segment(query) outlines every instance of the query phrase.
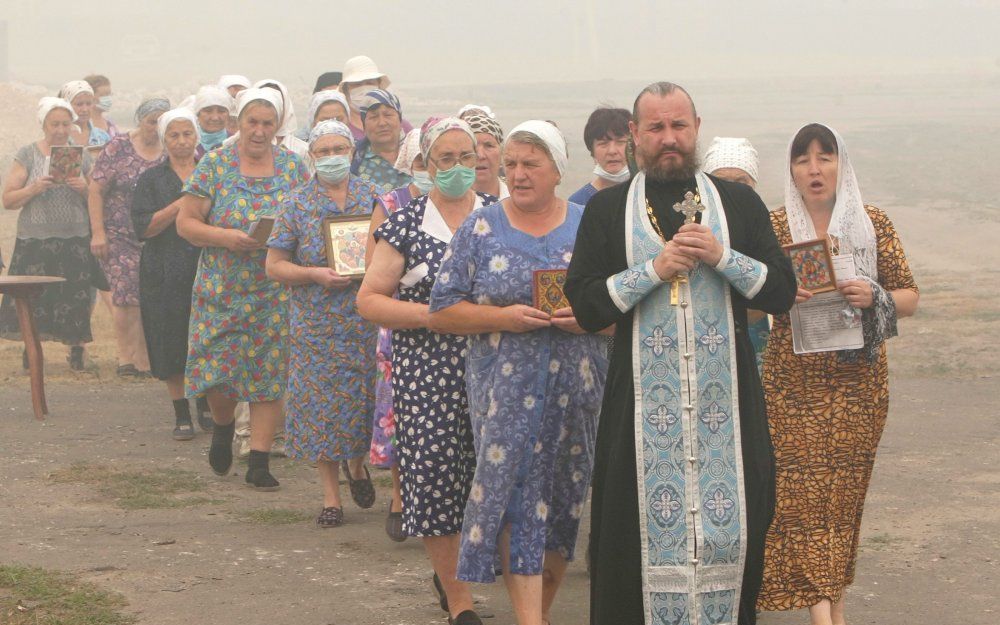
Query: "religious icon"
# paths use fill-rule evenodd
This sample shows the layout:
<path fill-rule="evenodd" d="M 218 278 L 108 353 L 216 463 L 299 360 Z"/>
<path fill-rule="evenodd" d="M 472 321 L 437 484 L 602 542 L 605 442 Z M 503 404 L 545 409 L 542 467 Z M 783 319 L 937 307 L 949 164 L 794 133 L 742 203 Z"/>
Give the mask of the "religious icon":
<path fill-rule="evenodd" d="M 326 246 L 328 265 L 342 276 L 358 279 L 363 278 L 366 269 L 365 264 L 365 257 L 371 215 L 353 215 L 324 219 L 324 235 Z"/>
<path fill-rule="evenodd" d="M 566 269 L 547 269 L 533 271 L 533 307 L 551 315 L 558 309 L 571 307 L 564 293 L 564 289 L 567 273 Z"/>
<path fill-rule="evenodd" d="M 814 294 L 832 291 L 837 289 L 834 269 L 829 250 L 829 245 L 827 239 L 816 239 L 784 246 L 783 248 L 791 260 L 796 279 L 799 287 Z"/>
<path fill-rule="evenodd" d="M 68 179 L 77 178 L 81 176 L 82 166 L 83 148 L 80 146 L 51 146 L 48 169 L 48 175 L 52 177 L 54 183 L 65 183 Z"/>
<path fill-rule="evenodd" d="M 265 216 L 258 219 L 251 224 L 248 234 L 262 245 L 265 245 L 273 229 L 275 221 L 274 217 L 267 217 Z"/>

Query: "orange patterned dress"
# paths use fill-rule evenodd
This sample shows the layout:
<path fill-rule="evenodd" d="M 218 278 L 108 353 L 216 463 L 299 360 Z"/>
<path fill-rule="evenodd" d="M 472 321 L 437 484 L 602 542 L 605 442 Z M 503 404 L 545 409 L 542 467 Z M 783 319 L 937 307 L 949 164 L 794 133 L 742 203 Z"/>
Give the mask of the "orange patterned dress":
<path fill-rule="evenodd" d="M 837 352 L 796 355 L 793 351 L 789 315 L 776 316 L 764 360 L 763 381 L 776 464 L 776 510 L 767 536 L 763 585 L 758 600 L 759 609 L 769 611 L 805 608 L 825 599 L 837 602 L 853 581 L 863 507 L 878 444 L 888 415 L 888 370 L 884 344 L 876 361 L 870 364 L 864 356 L 851 364 L 839 362 Z M 865 206 L 878 238 L 878 282 L 885 290 L 917 289 L 902 247 L 891 221 L 881 209 Z M 779 244 L 793 243 L 785 211 L 784 207 L 770 214 Z"/>

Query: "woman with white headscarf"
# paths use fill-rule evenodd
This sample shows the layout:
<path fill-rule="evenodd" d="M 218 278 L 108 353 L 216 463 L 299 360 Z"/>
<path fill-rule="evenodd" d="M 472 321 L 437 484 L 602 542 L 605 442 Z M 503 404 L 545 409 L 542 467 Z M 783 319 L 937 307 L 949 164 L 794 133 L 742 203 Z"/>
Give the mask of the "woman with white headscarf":
<path fill-rule="evenodd" d="M 345 96 L 336 90 L 324 89 L 314 93 L 310 100 L 306 115 L 306 125 L 296 131 L 295 136 L 300 139 L 308 141 L 312 128 L 322 121 L 333 120 L 346 123 L 349 118 L 349 105 Z"/>
<path fill-rule="evenodd" d="M 349 174 L 355 141 L 347 125 L 330 119 L 314 126 L 310 136 L 310 153 L 316 166 L 316 177 L 292 191 L 279 213 L 268 243 L 266 270 L 269 277 L 290 288 L 290 352 L 286 418 L 286 451 L 289 456 L 317 464 L 325 500 L 316 524 L 323 528 L 340 526 L 344 520 L 339 485 L 339 465 L 343 463 L 353 499 L 360 508 L 371 508 L 376 497 L 364 460 L 369 447 L 373 398 L 375 327 L 360 317 L 355 302 L 359 281 L 332 270 L 324 234 L 324 220 L 353 215 L 367 218 L 377 194 L 373 186 Z M 358 246 L 356 253 L 363 259 L 363 250 Z M 337 253 L 353 254 L 349 248 Z"/>
<path fill-rule="evenodd" d="M 431 289 L 454 233 L 474 209 L 496 202 L 496 198 L 472 191 L 476 166 L 475 136 L 468 124 L 454 117 L 427 121 L 421 133 L 421 152 L 435 185 L 430 192 L 393 213 L 375 232 L 375 252 L 358 294 L 358 309 L 365 318 L 392 330 L 392 364 L 393 408 L 397 425 L 396 444 L 401 476 L 403 533 L 421 538 L 435 570 L 434 581 L 451 622 L 467 625 L 482 623 L 473 608 L 469 587 L 455 577 L 464 508 L 474 468 L 475 456 L 464 386 L 465 336 L 440 334 L 430 327 L 429 305 Z"/>
<path fill-rule="evenodd" d="M 429 323 L 438 331 L 467 336 L 466 384 L 476 450 L 476 470 L 465 511 L 458 571 L 459 580 L 482 583 L 494 582 L 497 555 L 519 625 L 549 622 L 549 612 L 574 551 L 593 466 L 597 422 L 607 370 L 606 341 L 581 329 L 569 306 L 560 306 L 558 281 L 571 260 L 583 208 L 556 196 L 556 189 L 567 169 L 566 142 L 559 130 L 547 121 L 528 121 L 512 129 L 504 145 L 503 161 L 511 191 L 510 198 L 475 211 L 454 235 L 431 294 Z"/>
<path fill-rule="evenodd" d="M 19 210 L 15 245 L 7 275 L 45 275 L 62 277 L 67 281 L 48 286 L 32 304 L 36 331 L 43 341 L 55 340 L 71 347 L 68 360 L 73 370 L 83 370 L 83 345 L 92 341 L 90 321 L 90 291 L 102 279 L 90 251 L 90 231 L 86 208 L 87 176 L 91 168 L 91 158 L 84 152 L 80 174 L 59 182 L 50 175 L 48 162 L 53 147 L 69 145 L 75 113 L 71 104 L 63 99 L 46 96 L 39 101 L 37 116 L 43 137 L 19 149 L 4 180 L 2 203 L 7 211 Z M 0 309 L 0 337 L 11 340 L 22 340 L 13 298 L 4 296 Z M 26 353 L 23 358 L 24 369 L 28 369 Z"/>
<path fill-rule="evenodd" d="M 828 240 L 832 254 L 841 256 L 856 270 L 856 278 L 838 281 L 838 291 L 813 295 L 799 287 L 796 307 L 821 296 L 844 308 L 844 323 L 860 318 L 865 344 L 860 349 L 799 354 L 794 351 L 789 314 L 776 316 L 765 356 L 763 381 L 776 468 L 776 510 L 767 536 L 764 579 L 757 606 L 763 610 L 788 610 L 809 607 L 813 625 L 844 624 L 844 592 L 853 580 L 863 506 L 879 440 L 888 414 L 888 377 L 885 341 L 897 334 L 897 318 L 914 314 L 920 296 L 893 224 L 882 210 L 864 204 L 845 143 L 835 131 L 821 124 L 808 124 L 797 133 L 790 144 L 786 173 L 785 206 L 770 214 L 779 243 L 785 245 L 817 239 Z"/>
<path fill-rule="evenodd" d="M 229 137 L 228 126 L 229 117 L 235 112 L 235 101 L 226 90 L 214 85 L 201 86 L 195 96 L 192 108 L 197 118 L 199 137 L 199 143 L 196 150 L 195 159 L 199 160 L 206 152 L 219 147 Z"/>
<path fill-rule="evenodd" d="M 183 380 L 187 357 L 188 327 L 191 308 L 191 292 L 201 250 L 179 236 L 175 225 L 183 183 L 193 172 L 196 164 L 195 153 L 200 140 L 197 116 L 187 108 L 175 108 L 161 115 L 156 127 L 168 159 L 139 175 L 131 208 L 131 219 L 138 238 L 143 242 L 139 273 L 139 292 L 141 317 L 152 376 L 165 382 L 174 411 L 175 423 L 172 437 L 176 440 L 191 440 L 195 434 L 188 402 L 184 395 Z M 211 421 L 205 414 L 207 410 L 199 410 L 199 422 L 203 429 L 211 430 Z"/>
<path fill-rule="evenodd" d="M 90 84 L 84 80 L 75 80 L 66 83 L 60 88 L 58 96 L 71 104 L 76 115 L 75 124 L 71 132 L 71 138 L 75 144 L 86 146 L 102 146 L 110 140 L 110 135 L 103 130 L 95 129 L 91 119 L 92 113 L 95 103 L 95 93 Z"/>
<path fill-rule="evenodd" d="M 157 128 L 159 116 L 172 107 L 164 98 L 150 98 L 141 103 L 135 112 L 136 129 L 119 135 L 107 143 L 95 162 L 88 198 L 92 234 L 91 249 L 107 278 L 111 292 L 111 308 L 118 350 L 118 375 L 124 377 L 148 377 L 149 362 L 143 335 L 139 305 L 139 266 L 141 245 L 134 230 L 131 217 L 131 206 L 136 182 L 142 173 L 165 159 Z"/>
<path fill-rule="evenodd" d="M 254 84 L 253 89 L 269 89 L 277 93 L 282 112 L 278 127 L 273 140 L 276 144 L 297 155 L 307 168 L 311 170 L 311 160 L 309 156 L 309 148 L 307 142 L 295 136 L 298 124 L 291 98 L 286 87 L 279 81 L 272 79 L 264 79 Z M 223 145 L 231 145 L 238 140 L 239 130 L 224 141 Z M 241 91 L 237 100 L 237 106 L 246 95 Z"/>
<path fill-rule="evenodd" d="M 287 312 L 288 289 L 265 276 L 265 248 L 263 242 L 249 234 L 252 226 L 263 218 L 274 218 L 294 188 L 309 179 L 298 156 L 272 143 L 282 120 L 282 98 L 274 89 L 250 88 L 241 94 L 238 116 L 240 123 L 236 141 L 206 154 L 185 183 L 176 222 L 178 233 L 192 244 L 203 248 L 193 289 L 186 376 L 187 397 L 206 393 L 215 425 L 209 455 L 210 467 L 221 476 L 231 470 L 235 407 L 240 400 L 250 402 L 250 452 L 246 483 L 259 490 L 274 490 L 280 485 L 270 472 L 268 457 L 276 428 L 282 416 L 282 402 L 286 389 L 288 316 Z"/>

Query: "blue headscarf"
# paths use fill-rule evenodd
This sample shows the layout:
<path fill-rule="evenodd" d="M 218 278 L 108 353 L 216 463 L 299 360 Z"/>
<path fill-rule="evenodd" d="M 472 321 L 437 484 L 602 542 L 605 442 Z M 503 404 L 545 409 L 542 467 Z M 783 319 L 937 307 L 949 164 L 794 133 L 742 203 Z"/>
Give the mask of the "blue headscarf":
<path fill-rule="evenodd" d="M 365 93 L 365 100 L 360 109 L 360 114 L 363 123 L 368 112 L 376 107 L 384 105 L 394 109 L 402 119 L 402 113 L 400 101 L 394 94 L 382 89 L 375 89 Z"/>

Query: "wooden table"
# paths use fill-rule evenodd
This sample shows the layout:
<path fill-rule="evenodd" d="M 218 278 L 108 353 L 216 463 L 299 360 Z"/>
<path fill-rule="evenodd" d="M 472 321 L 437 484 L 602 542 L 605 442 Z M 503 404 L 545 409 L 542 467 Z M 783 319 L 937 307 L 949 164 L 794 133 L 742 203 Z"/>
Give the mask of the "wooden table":
<path fill-rule="evenodd" d="M 43 420 L 48 413 L 44 390 L 43 354 L 39 337 L 36 331 L 32 312 L 31 299 L 38 296 L 47 285 L 64 282 L 65 278 L 48 276 L 0 276 L 0 294 L 11 295 L 14 299 L 17 316 L 28 359 L 33 410 L 37 420 Z"/>

